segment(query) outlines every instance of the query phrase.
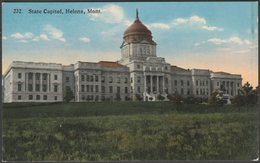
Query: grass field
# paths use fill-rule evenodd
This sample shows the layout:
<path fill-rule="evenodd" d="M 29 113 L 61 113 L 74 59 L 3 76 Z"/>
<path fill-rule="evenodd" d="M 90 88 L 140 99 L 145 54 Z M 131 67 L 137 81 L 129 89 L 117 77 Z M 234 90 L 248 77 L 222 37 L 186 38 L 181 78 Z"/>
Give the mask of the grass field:
<path fill-rule="evenodd" d="M 42 104 L 4 104 L 3 139 L 3 145 L 4 149 L 3 158 L 9 161 L 21 160 L 28 161 L 32 160 L 61 161 L 90 161 L 125 160 L 224 160 L 251 160 L 257 158 L 258 154 L 258 114 L 256 106 L 241 107 L 227 106 L 192 105 L 188 104 L 176 105 L 170 102 L 124 102 L 108 103 L 64 103 Z"/>

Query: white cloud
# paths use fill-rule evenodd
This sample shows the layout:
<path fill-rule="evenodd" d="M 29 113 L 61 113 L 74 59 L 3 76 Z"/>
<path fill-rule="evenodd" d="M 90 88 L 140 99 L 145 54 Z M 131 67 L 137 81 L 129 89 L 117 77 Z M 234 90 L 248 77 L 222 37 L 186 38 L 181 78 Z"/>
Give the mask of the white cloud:
<path fill-rule="evenodd" d="M 189 23 L 193 23 L 206 24 L 206 22 L 205 18 L 197 16 L 197 15 L 193 16 L 192 16 L 188 18 L 178 18 L 174 20 L 173 25 L 176 25 Z"/>
<path fill-rule="evenodd" d="M 27 33 L 22 34 L 18 32 L 17 33 L 11 34 L 11 37 L 15 39 L 29 39 L 33 38 L 34 34 L 30 32 L 25 32 Z"/>
<path fill-rule="evenodd" d="M 44 27 L 44 31 L 53 39 L 60 40 L 58 41 L 66 42 L 66 40 L 63 36 L 63 32 L 55 27 L 49 24 Z"/>
<path fill-rule="evenodd" d="M 200 28 L 210 31 L 223 31 L 223 28 L 218 27 L 214 26 L 205 26 L 207 25 L 203 26 Z"/>
<path fill-rule="evenodd" d="M 101 13 L 96 13 L 88 14 L 88 15 L 92 21 L 93 19 L 94 21 L 99 20 L 103 21 L 107 23 L 113 24 L 117 23 L 121 23 L 125 21 L 123 8 L 117 5 L 112 4 L 99 8 L 93 8 L 94 10 L 97 9 L 101 11 Z M 85 10 L 87 10 L 86 8 Z M 127 21 L 126 22 L 127 24 Z"/>
<path fill-rule="evenodd" d="M 153 29 L 151 28 L 156 29 L 170 29 L 171 28 L 170 25 L 163 23 L 151 23 L 153 24 L 148 24 L 147 27 Z"/>
<path fill-rule="evenodd" d="M 78 39 L 83 42 L 88 43 L 91 41 L 90 38 L 86 37 L 82 37 Z"/>
<path fill-rule="evenodd" d="M 32 39 L 32 41 L 41 41 L 39 40 L 49 41 L 50 40 L 46 34 L 40 34 L 40 36 L 37 36 Z"/>
<path fill-rule="evenodd" d="M 7 38 L 8 37 L 2 36 L 2 40 L 6 40 Z"/>
<path fill-rule="evenodd" d="M 199 29 L 201 29 L 209 31 L 223 31 L 224 29 L 219 27 L 213 26 L 208 25 L 206 19 L 202 17 L 195 15 L 193 16 L 192 16 L 188 18 L 177 18 L 174 20 L 173 21 L 172 25 L 175 26 L 186 25 L 190 25 L 195 26 Z"/>
<path fill-rule="evenodd" d="M 243 40 L 239 37 L 235 36 L 231 37 L 225 39 L 217 38 L 213 38 L 206 40 L 209 42 L 215 44 L 228 44 L 243 45 L 251 45 L 251 42 L 248 40 L 247 39 Z"/>

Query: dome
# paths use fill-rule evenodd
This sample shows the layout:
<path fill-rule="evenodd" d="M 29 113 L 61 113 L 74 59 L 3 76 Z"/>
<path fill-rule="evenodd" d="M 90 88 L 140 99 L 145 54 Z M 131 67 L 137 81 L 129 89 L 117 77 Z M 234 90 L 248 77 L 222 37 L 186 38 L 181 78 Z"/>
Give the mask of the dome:
<path fill-rule="evenodd" d="M 151 35 L 151 31 L 138 19 L 136 19 L 132 25 L 130 25 L 124 33 L 124 36 L 135 34 L 142 34 L 140 35 L 144 34 Z"/>
<path fill-rule="evenodd" d="M 154 41 L 152 39 L 152 34 L 150 30 L 139 20 L 138 14 L 138 10 L 136 10 L 136 18 L 134 22 L 128 27 L 124 33 L 124 37 L 123 37 L 125 42 L 130 43 L 135 42 L 139 42 L 144 40 L 154 44 Z"/>

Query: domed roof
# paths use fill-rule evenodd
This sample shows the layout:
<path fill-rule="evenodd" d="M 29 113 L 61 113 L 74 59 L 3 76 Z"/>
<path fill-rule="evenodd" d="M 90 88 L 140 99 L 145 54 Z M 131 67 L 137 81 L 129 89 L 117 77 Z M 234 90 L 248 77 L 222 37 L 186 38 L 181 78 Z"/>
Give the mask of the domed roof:
<path fill-rule="evenodd" d="M 129 43 L 136 42 L 140 42 L 144 40 L 145 40 L 151 43 L 155 44 L 155 43 L 152 39 L 152 34 L 150 30 L 139 20 L 138 14 L 138 10 L 136 10 L 136 18 L 134 22 L 128 27 L 124 33 L 124 37 L 123 37 L 125 42 Z"/>
<path fill-rule="evenodd" d="M 137 18 L 132 25 L 129 26 L 124 33 L 124 36 L 131 34 L 146 34 L 150 35 L 152 34 L 150 30 L 140 21 L 138 17 Z"/>

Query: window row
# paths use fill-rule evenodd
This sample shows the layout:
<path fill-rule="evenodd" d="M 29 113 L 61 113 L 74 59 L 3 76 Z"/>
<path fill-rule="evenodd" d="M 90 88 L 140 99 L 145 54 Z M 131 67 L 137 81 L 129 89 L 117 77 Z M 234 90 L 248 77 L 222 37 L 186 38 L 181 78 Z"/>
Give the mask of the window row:
<path fill-rule="evenodd" d="M 35 79 L 36 81 L 41 79 L 41 75 L 42 76 L 42 80 L 47 80 L 48 74 L 46 73 L 35 73 L 29 72 L 28 75 L 28 80 L 33 80 L 33 76 L 35 76 Z M 58 75 L 56 74 L 54 74 L 53 77 L 54 80 L 58 80 Z M 18 79 L 21 79 L 22 77 L 22 73 L 18 73 Z"/>
<path fill-rule="evenodd" d="M 177 86 L 179 85 L 177 84 L 180 83 L 181 86 L 184 86 L 186 82 L 186 86 L 190 86 L 190 81 L 188 80 L 185 82 L 184 80 L 180 80 L 179 82 L 177 80 L 174 80 L 174 85 Z"/>
<path fill-rule="evenodd" d="M 209 95 L 209 90 L 207 89 L 198 89 L 197 87 L 196 91 L 196 95 Z"/>
<path fill-rule="evenodd" d="M 43 85 L 37 84 L 35 84 L 35 87 L 33 91 L 33 84 L 28 84 L 27 87 L 28 87 L 28 91 L 30 92 L 34 91 L 38 92 L 43 91 L 41 92 L 47 92 L 47 84 L 41 84 Z M 22 91 L 22 85 L 23 87 L 22 83 L 18 83 L 17 88 L 17 89 L 19 92 Z M 58 92 L 59 91 L 59 87 L 58 85 L 54 85 L 53 90 L 54 92 Z M 41 89 L 42 86 L 42 90 Z"/>
<path fill-rule="evenodd" d="M 41 95 L 43 96 L 39 95 L 34 95 L 36 96 L 32 95 L 28 95 L 28 100 L 51 100 L 47 98 L 49 97 L 46 95 Z M 22 100 L 22 97 L 27 95 L 18 95 L 18 100 Z M 58 99 L 58 97 L 56 96 L 54 96 L 54 100 L 57 101 Z"/>
<path fill-rule="evenodd" d="M 225 88 L 226 87 L 234 87 L 235 86 L 235 82 L 231 81 L 224 81 L 220 82 L 217 82 L 217 86 L 221 86 Z M 237 83 L 237 87 L 240 87 L 240 83 Z"/>
<path fill-rule="evenodd" d="M 196 80 L 196 86 L 208 86 L 209 84 L 208 80 Z"/>

